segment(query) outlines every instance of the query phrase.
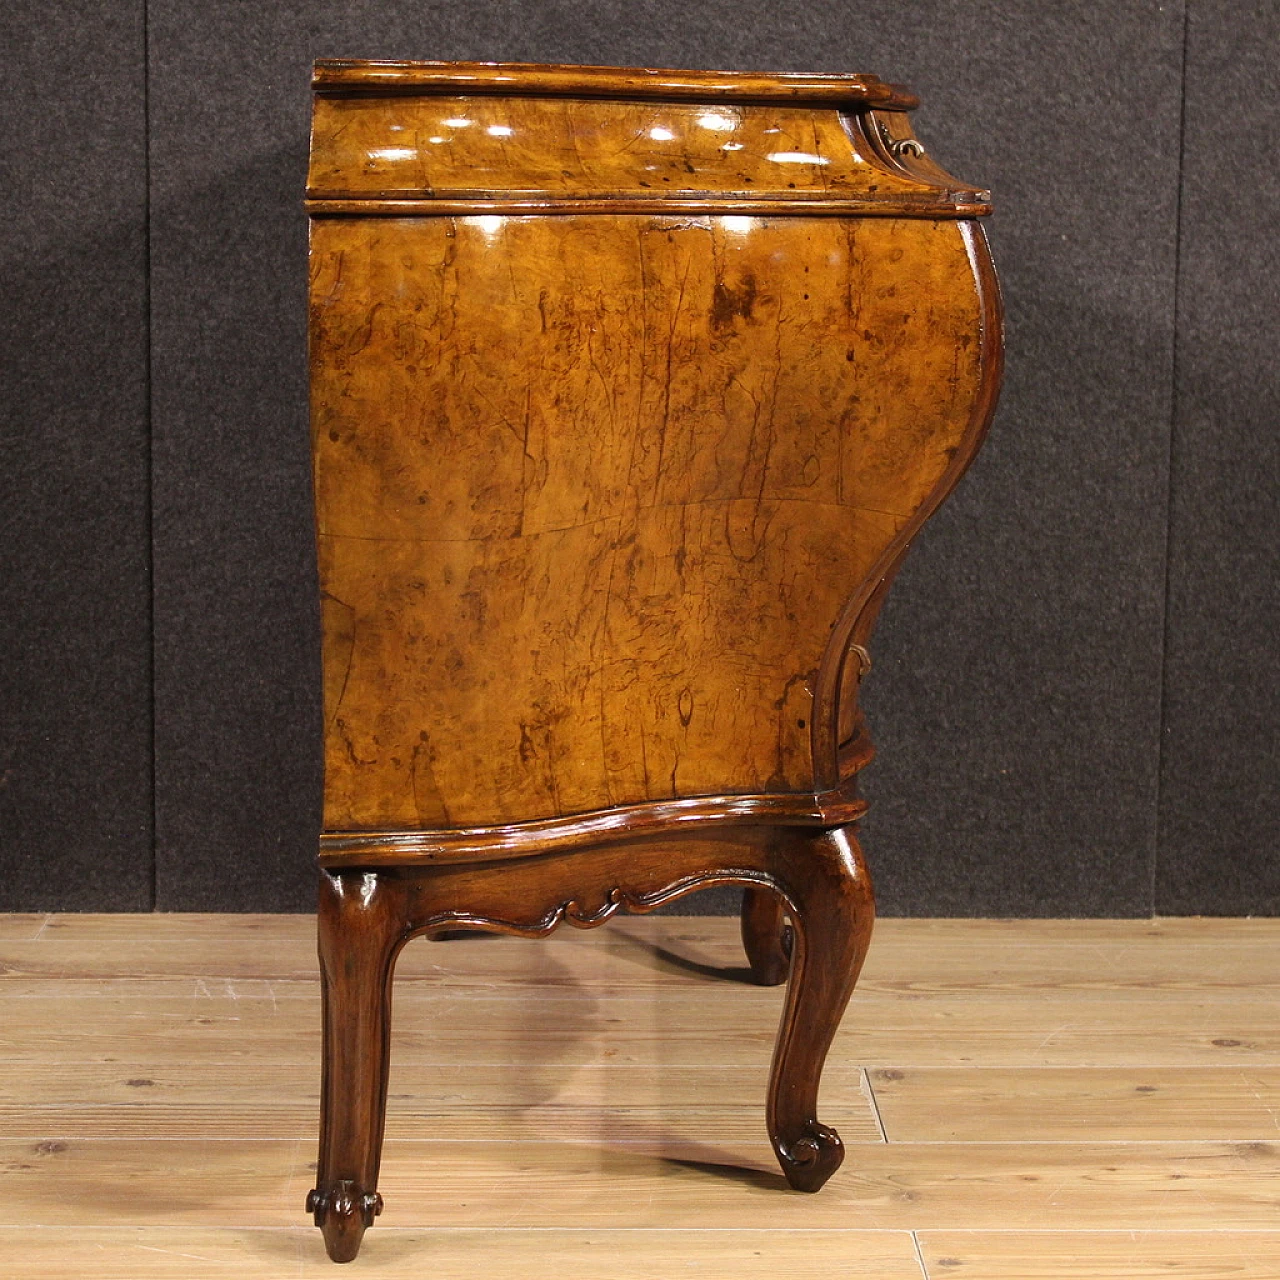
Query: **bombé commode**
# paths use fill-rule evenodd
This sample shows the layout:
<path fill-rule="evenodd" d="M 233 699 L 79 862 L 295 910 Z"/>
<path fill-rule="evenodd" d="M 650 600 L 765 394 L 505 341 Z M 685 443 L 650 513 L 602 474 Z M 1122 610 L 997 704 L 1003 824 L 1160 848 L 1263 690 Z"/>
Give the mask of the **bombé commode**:
<path fill-rule="evenodd" d="M 816 1111 L 820 1070 L 868 945 L 874 901 L 856 838 L 858 773 L 873 753 L 857 702 L 876 613 L 912 537 L 973 460 L 993 410 L 1002 365 L 999 297 L 980 223 L 990 197 L 940 170 L 912 133 L 909 92 L 869 77 L 488 64 L 319 62 L 310 166 L 312 434 L 323 627 L 325 770 L 319 925 L 326 1030 L 319 1177 L 308 1202 L 334 1259 L 350 1260 L 382 1204 L 376 1188 L 386 1099 L 390 983 L 396 952 L 411 936 L 464 926 L 531 935 L 647 909 L 711 884 L 744 885 L 743 938 L 757 980 L 788 985 L 767 1100 L 767 1130 L 789 1184 L 816 1191 L 844 1154 Z"/>

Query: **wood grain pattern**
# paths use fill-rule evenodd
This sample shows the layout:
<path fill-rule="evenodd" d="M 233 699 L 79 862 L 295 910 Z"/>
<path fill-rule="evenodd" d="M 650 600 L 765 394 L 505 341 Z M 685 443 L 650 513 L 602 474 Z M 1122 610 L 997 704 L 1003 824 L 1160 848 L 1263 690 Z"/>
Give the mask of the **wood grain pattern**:
<path fill-rule="evenodd" d="M 1080 990 L 1088 976 L 1079 959 L 1083 954 L 1097 954 L 1101 971 L 1092 985 L 1098 989 L 1169 988 L 1220 956 L 1212 975 L 1247 993 L 1258 983 L 1269 987 L 1280 972 L 1280 919 L 1203 917 L 1006 919 L 886 917 L 878 923 L 879 948 L 894 955 L 894 967 L 916 978 L 949 968 L 963 980 L 991 979 L 994 990 L 1006 972 L 1023 984 L 1049 985 L 1060 973 L 1065 989 Z M 44 953 L 49 959 L 97 957 L 91 978 L 100 981 L 118 971 L 163 978 L 176 976 L 172 965 L 160 958 L 163 949 L 208 946 L 206 977 L 217 970 L 217 947 L 235 972 L 248 972 L 262 948 L 256 977 L 274 976 L 273 955 L 314 944 L 315 914 L 259 914 L 122 913 L 16 917 L 22 933 L 35 929 L 26 940 L 11 933 L 0 959 Z M 663 923 L 662 937 L 727 962 L 741 957 L 736 929 L 717 917 L 689 916 Z M 547 945 L 594 953 L 628 952 L 655 942 L 655 921 L 623 918 L 608 932 L 554 935 Z M 520 953 L 535 961 L 547 951 L 512 939 L 497 950 L 478 938 L 472 950 L 492 957 Z M 0 969 L 0 990 L 8 990 L 13 974 Z"/>
<path fill-rule="evenodd" d="M 42 914 L 15 914 L 0 916 L 0 941 L 19 940 L 29 940 L 37 937 L 52 917 Z"/>
<path fill-rule="evenodd" d="M 984 309 L 965 236 L 956 222 L 752 220 L 748 233 L 724 218 L 679 218 L 535 219 L 320 220 L 313 225 L 313 421 L 326 650 L 326 826 L 332 830 L 503 823 L 696 794 L 816 790 L 811 727 L 814 688 L 830 629 L 845 603 L 931 494 L 969 433 L 982 382 Z"/>
<path fill-rule="evenodd" d="M 308 194 L 311 212 L 331 212 L 335 202 L 354 201 L 572 200 L 659 207 L 666 199 L 763 202 L 805 213 L 807 200 L 838 201 L 860 213 L 901 210 L 921 216 L 955 217 L 962 207 L 969 217 L 989 211 L 988 194 L 963 185 L 939 169 L 903 164 L 889 149 L 853 132 L 835 109 L 810 105 L 757 105 L 493 96 L 469 95 L 399 99 L 320 96 L 316 103 Z"/>
<path fill-rule="evenodd" d="M 1273 920 L 889 920 L 877 922 L 877 947 L 870 952 L 851 1017 L 856 1017 L 864 995 L 915 1027 L 937 1016 L 966 1018 L 975 1038 L 995 1031 L 1003 1004 L 1009 1008 L 1009 1035 L 1064 1032 L 1093 1015 L 1117 1037 L 1129 1009 L 1134 1035 L 1150 1036 L 1155 1018 L 1170 1017 L 1179 1029 L 1218 1027 L 1217 1019 L 1244 1016 L 1241 1001 L 1261 1005 L 1280 996 L 1280 922 Z M 314 916 L 112 915 L 54 916 L 37 941 L 4 943 L 0 998 L 44 997 L 50 980 L 90 1000 L 119 991 L 115 981 L 144 982 L 143 993 L 205 1000 L 223 995 L 230 980 L 233 998 L 292 998 L 305 991 L 314 996 Z M 407 999 L 420 984 L 457 984 L 487 992 L 509 985 L 561 997 L 579 993 L 598 1000 L 648 996 L 656 975 L 694 995 L 717 967 L 742 970 L 743 958 L 737 924 L 695 917 L 672 922 L 670 940 L 680 946 L 656 949 L 645 919 L 619 918 L 604 932 L 562 931 L 543 941 L 473 939 L 451 943 L 447 953 L 418 941 L 407 946 L 397 961 L 397 981 Z M 1266 1025 L 1253 1026 L 1253 1044 L 1274 1043 Z M 757 993 L 739 990 L 734 1000 L 750 999 Z"/>
<path fill-rule="evenodd" d="M 1007 1232 L 920 1232 L 921 1254 L 930 1276 L 951 1276 L 964 1280 L 1137 1280 L 1271 1280 L 1280 1273 L 1280 1232 L 1263 1230 L 1238 1233 L 1217 1231 Z"/>
<path fill-rule="evenodd" d="M 498 1229 L 436 1227 L 425 1229 L 383 1227 L 366 1248 L 364 1266 L 379 1277 L 420 1280 L 427 1267 L 434 1280 L 474 1280 L 478 1277 L 520 1276 L 523 1280 L 561 1280 L 569 1274 L 625 1280 L 692 1275 L 740 1280 L 773 1280 L 781 1269 L 800 1280 L 829 1280 L 831 1257 L 840 1257 L 840 1276 L 873 1280 L 921 1280 L 913 1239 L 908 1232 L 805 1231 L 779 1238 L 772 1232 L 733 1230 L 658 1231 L 556 1229 L 525 1232 Z M 0 1248 L 30 1266 L 29 1274 L 47 1280 L 82 1280 L 90 1274 L 99 1280 L 282 1280 L 328 1280 L 335 1273 L 327 1260 L 315 1257 L 310 1234 L 285 1228 L 245 1230 L 194 1225 L 181 1227 L 0 1230 Z"/>
<path fill-rule="evenodd" d="M 701 1063 L 709 1036 L 724 1071 L 760 1071 L 777 1030 L 777 997 L 735 990 L 730 1000 L 705 985 L 716 971 L 703 957 L 684 969 L 638 949 L 632 962 L 589 949 L 559 953 L 566 958 L 541 967 L 497 963 L 474 950 L 416 978 L 399 973 L 392 1050 L 398 1063 L 447 1067 L 465 1063 L 488 1069 L 504 1062 L 517 1044 L 528 1068 L 665 1067 L 677 1072 Z M 1057 1068 L 1124 1068 L 1139 1073 L 1151 1066 L 1217 1068 L 1224 1076 L 1240 1079 L 1243 1068 L 1280 1068 L 1280 1036 L 1273 998 L 1196 1000 L 1175 995 L 1141 1000 L 1069 992 L 1059 998 L 1008 993 L 999 999 L 958 995 L 928 997 L 862 990 L 865 975 L 833 1045 L 827 1073 L 837 1082 L 850 1062 L 893 1069 L 938 1067 Z M 313 981 L 210 977 L 204 981 L 34 979 L 38 987 L 56 983 L 64 1021 L 52 1027 L 31 980 L 13 980 L 14 996 L 0 995 L 0 1059 L 22 1080 L 34 1079 L 20 1065 L 136 1061 L 140 1053 L 166 1070 L 195 1061 L 288 1063 L 296 1077 L 308 1077 L 318 1048 L 319 1001 Z M 735 959 L 720 972 L 746 976 Z M 519 993 L 518 1000 L 503 998 L 499 988 Z M 652 995 L 655 982 L 664 984 L 660 1000 Z M 415 944 L 405 956 L 428 950 Z"/>
<path fill-rule="evenodd" d="M 507 1043 L 504 1058 L 482 1065 L 464 1061 L 468 1054 L 441 1055 L 424 1063 L 400 1056 L 393 1071 L 387 1117 L 386 1141 L 419 1140 L 425 1132 L 440 1142 L 472 1142 L 479 1132 L 494 1142 L 608 1144 L 669 1155 L 680 1147 L 708 1143 L 748 1150 L 764 1142 L 759 1096 L 769 1049 L 768 1040 L 758 1044 L 754 1065 L 723 1068 L 712 1091 L 706 1068 L 620 1062 L 601 1053 L 585 1064 L 571 1060 L 579 1055 L 531 1054 L 516 1066 L 509 1060 L 537 1033 L 529 1032 Z M 8 1138 L 55 1139 L 305 1139 L 311 1144 L 319 1102 L 318 1079 L 287 1056 L 197 1063 L 154 1050 L 123 1061 L 8 1066 L 0 1106 L 0 1124 Z M 850 1146 L 883 1141 L 857 1066 L 832 1071 L 823 1091 L 824 1112 Z M 319 1050 L 315 1020 L 307 1041 L 313 1066 Z"/>
<path fill-rule="evenodd" d="M 1280 1069 L 1242 1066 L 1227 1068 L 1039 1068 L 929 1069 L 879 1068 L 869 1075 L 881 1119 L 889 1141 L 1077 1141 L 1103 1131 L 1114 1141 L 1190 1140 L 1205 1141 L 1249 1140 L 1270 1129 L 1280 1138 Z"/>
<path fill-rule="evenodd" d="M 547 1143 L 511 1145 L 477 1138 L 469 1143 L 412 1140 L 386 1144 L 384 1180 L 397 1188 L 384 1225 L 431 1227 L 494 1226 L 531 1230 L 560 1225 L 600 1229 L 770 1228 L 779 1232 L 811 1230 L 1273 1230 L 1280 1166 L 1274 1146 L 1261 1142 L 1237 1143 L 870 1144 L 857 1148 L 858 1161 L 817 1196 L 788 1195 L 775 1163 L 758 1144 L 700 1145 L 683 1137 L 661 1156 L 627 1146 Z M 88 1206 L 98 1225 L 204 1221 L 211 1203 L 242 1226 L 275 1227 L 294 1222 L 311 1179 L 314 1150 L 299 1141 L 177 1139 L 161 1142 L 138 1140 L 0 1141 L 0 1226 L 82 1226 Z M 152 1197 L 149 1207 L 116 1192 L 122 1186 Z"/>
<path fill-rule="evenodd" d="M 1007 1229 L 1014 1223 L 1044 1229 L 1274 1230 L 1275 1199 L 1280 1189 L 1280 1165 L 1275 1147 L 1266 1143 L 1113 1143 L 1095 1140 L 1071 1144 L 888 1144 L 859 1146 L 856 1160 L 817 1197 L 777 1195 L 781 1176 L 745 1149 L 707 1147 L 698 1161 L 664 1163 L 629 1150 L 550 1146 L 534 1172 L 527 1161 L 511 1169 L 507 1186 L 485 1188 L 501 1155 L 405 1141 L 386 1150 L 386 1178 L 417 1221 L 460 1224 L 503 1215 L 509 1225 L 530 1227 L 563 1217 L 591 1225 L 698 1227 L 713 1219 L 746 1229 L 760 1224 L 762 1213 L 778 1229 L 853 1227 L 860 1229 Z M 742 1169 L 738 1178 L 707 1179 L 707 1164 Z M 442 1187 L 437 1168 L 448 1161 L 450 1184 Z"/>
<path fill-rule="evenodd" d="M 901 85 L 887 84 L 874 75 L 624 67 L 558 64 L 337 59 L 316 60 L 312 87 L 324 93 L 392 95 L 466 91 L 471 94 L 514 94 L 536 97 L 563 95 L 574 98 L 697 100 L 759 102 L 816 101 L 848 106 L 867 104 L 908 110 L 918 106 L 918 99 Z"/>

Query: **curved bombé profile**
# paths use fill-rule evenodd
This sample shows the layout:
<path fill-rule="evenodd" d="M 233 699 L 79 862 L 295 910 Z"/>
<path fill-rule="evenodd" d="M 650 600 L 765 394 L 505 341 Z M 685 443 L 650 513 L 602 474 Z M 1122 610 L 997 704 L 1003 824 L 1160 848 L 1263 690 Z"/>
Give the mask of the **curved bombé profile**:
<path fill-rule="evenodd" d="M 747 887 L 742 936 L 757 982 L 789 982 L 768 1097 L 767 1129 L 789 1184 L 816 1191 L 841 1162 L 840 1139 L 815 1116 L 819 1073 L 869 941 L 874 899 L 856 840 L 857 775 L 873 753 L 857 702 L 876 614 L 910 541 L 973 459 L 993 410 L 1002 363 L 999 295 L 979 219 L 990 194 L 946 175 L 911 131 L 912 94 L 871 77 L 451 63 L 317 63 L 310 172 L 312 432 L 323 633 L 325 772 L 320 941 L 325 998 L 324 1102 L 318 1183 L 309 1204 L 335 1258 L 351 1258 L 381 1205 L 376 1186 L 385 1107 L 390 983 L 396 953 L 410 936 L 462 926 L 539 935 L 566 921 L 584 928 L 715 883 Z"/>

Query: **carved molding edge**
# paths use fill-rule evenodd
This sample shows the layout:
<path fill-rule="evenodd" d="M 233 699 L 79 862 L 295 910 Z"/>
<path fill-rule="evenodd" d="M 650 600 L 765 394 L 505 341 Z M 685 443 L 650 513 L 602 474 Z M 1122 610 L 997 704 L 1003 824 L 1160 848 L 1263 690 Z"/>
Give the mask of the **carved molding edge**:
<path fill-rule="evenodd" d="M 497 94 L 729 102 L 744 100 L 749 102 L 830 103 L 855 109 L 873 106 L 883 109 L 912 110 L 919 106 L 919 98 L 909 88 L 870 74 L 730 71 L 698 69 L 467 61 L 323 59 L 314 62 L 312 86 L 317 91 L 350 95 Z"/>
<path fill-rule="evenodd" d="M 453 830 L 362 832 L 325 831 L 320 838 L 319 864 L 325 869 L 487 861 L 560 852 L 669 833 L 686 826 L 705 828 L 738 825 L 843 826 L 857 821 L 867 812 L 867 803 L 855 797 L 852 778 L 836 789 L 815 794 L 746 795 L 702 797 L 648 803 L 577 815 L 500 826 L 460 828 Z"/>
<path fill-rule="evenodd" d="M 754 197 L 713 194 L 660 197 L 621 196 L 611 197 L 504 196 L 495 192 L 472 196 L 417 196 L 398 193 L 319 191 L 305 202 L 307 213 L 314 217 L 371 216 L 470 216 L 495 213 L 508 216 L 607 213 L 653 213 L 664 215 L 718 216 L 728 214 L 762 216 L 870 216 L 939 219 L 965 219 L 989 216 L 992 204 L 976 199 L 974 191 L 956 190 L 938 193 L 903 194 L 893 198 L 844 198 L 797 196 Z"/>

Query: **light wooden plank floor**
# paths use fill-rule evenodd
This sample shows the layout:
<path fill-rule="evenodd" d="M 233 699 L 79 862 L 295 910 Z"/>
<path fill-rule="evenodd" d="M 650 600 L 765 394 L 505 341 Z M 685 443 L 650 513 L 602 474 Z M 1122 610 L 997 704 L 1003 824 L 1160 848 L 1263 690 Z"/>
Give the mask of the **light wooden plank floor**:
<path fill-rule="evenodd" d="M 319 1016 L 312 918 L 256 916 L 0 916 L 0 1275 L 141 1280 L 369 1275 L 455 1277 L 878 1277 L 882 1279 L 1280 1278 L 1280 920 L 880 921 L 866 971 L 829 1061 L 821 1112 L 847 1142 L 846 1166 L 817 1197 L 784 1191 L 763 1131 L 763 1088 L 782 993 L 746 985 L 735 921 L 703 918 L 632 919 L 539 942 L 500 938 L 412 944 L 403 955 L 396 991 L 391 1100 L 382 1186 L 388 1205 L 353 1268 L 336 1274 L 301 1207 L 312 1178 L 318 1092 Z"/>

